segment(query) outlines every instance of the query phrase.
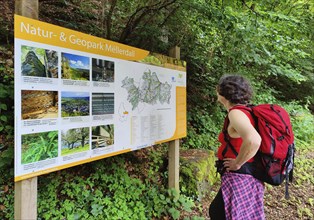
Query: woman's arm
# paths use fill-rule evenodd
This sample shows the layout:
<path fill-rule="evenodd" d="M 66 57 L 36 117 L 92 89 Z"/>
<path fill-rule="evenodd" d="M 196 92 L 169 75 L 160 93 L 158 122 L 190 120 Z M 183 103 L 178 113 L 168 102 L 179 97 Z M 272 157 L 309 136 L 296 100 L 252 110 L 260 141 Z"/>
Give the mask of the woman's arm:
<path fill-rule="evenodd" d="M 234 129 L 238 135 L 242 138 L 243 141 L 238 155 L 236 159 L 226 158 L 224 164 L 227 171 L 236 170 L 240 169 L 242 165 L 255 156 L 258 150 L 261 143 L 261 138 L 257 131 L 251 123 L 247 115 L 240 110 L 236 109 L 230 111 L 228 115 L 230 123 L 230 127 Z"/>

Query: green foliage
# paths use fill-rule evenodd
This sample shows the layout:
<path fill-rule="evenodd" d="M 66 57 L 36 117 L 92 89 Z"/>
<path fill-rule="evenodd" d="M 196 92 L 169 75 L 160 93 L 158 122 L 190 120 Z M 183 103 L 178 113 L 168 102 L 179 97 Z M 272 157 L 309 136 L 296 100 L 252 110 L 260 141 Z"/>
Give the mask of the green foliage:
<path fill-rule="evenodd" d="M 137 173 L 146 174 L 141 165 L 137 167 L 143 169 L 134 172 L 132 177 L 128 172 L 128 164 L 124 157 L 128 158 L 129 155 L 121 155 L 102 161 L 97 161 L 92 163 L 53 173 L 45 176 L 39 177 L 38 188 L 38 219 L 124 219 L 151 219 L 155 218 L 159 219 L 163 216 L 171 216 L 172 219 L 179 219 L 182 212 L 191 212 L 195 205 L 193 201 L 189 198 L 179 194 L 173 189 L 167 189 L 155 182 L 145 181 L 141 181 L 139 177 L 133 176 Z M 0 207 L 3 211 L 0 214 L 0 219 L 13 219 L 13 174 L 6 173 L 0 181 L 0 185 L 4 185 L 10 179 L 9 184 L 5 192 L 0 191 L 4 195 L 0 197 Z M 159 163 L 156 156 L 148 166 L 157 168 Z M 154 155 L 154 150 L 150 152 Z"/>
<path fill-rule="evenodd" d="M 83 98 L 80 99 L 78 98 L 63 97 L 61 102 L 62 102 L 61 116 L 63 117 L 67 117 L 84 116 L 89 115 L 89 100 L 87 100 Z M 82 111 L 78 110 L 80 109 L 84 109 Z"/>
<path fill-rule="evenodd" d="M 13 28 L 14 30 L 13 23 L 13 16 L 12 16 L 14 9 L 14 4 L 10 4 L 9 2 L 3 2 L 0 8 L 0 10 L 4 13 L 1 13 L 0 20 L 0 42 L 3 42 L 3 44 L 7 44 L 8 46 L 12 41 L 13 43 Z M 10 10 L 5 10 L 5 9 L 9 9 Z"/>
<path fill-rule="evenodd" d="M 270 5 L 260 0 L 254 4 L 250 2 L 240 4 L 230 1 L 220 4 L 216 1 L 209 2 L 205 1 L 191 1 L 186 5 L 188 9 L 184 11 L 185 5 L 180 10 L 181 19 L 185 24 L 186 29 L 174 28 L 177 33 L 172 36 L 179 38 L 186 33 L 186 38 L 181 40 L 182 55 L 188 64 L 188 94 L 194 94 L 188 97 L 188 135 L 185 146 L 192 148 L 198 148 L 216 145 L 214 137 L 221 128 L 216 122 L 222 122 L 222 113 L 217 117 L 218 108 L 214 108 L 215 87 L 221 75 L 231 73 L 237 73 L 245 76 L 250 79 L 255 89 L 254 103 L 279 103 L 278 99 L 284 102 L 296 100 L 301 104 L 313 105 L 314 96 L 313 77 L 313 48 L 312 39 L 313 35 L 309 33 L 310 25 L 309 21 L 313 18 L 313 3 L 302 3 L 291 6 L 287 1 L 274 2 Z"/>
<path fill-rule="evenodd" d="M 313 157 L 309 156 L 313 153 L 313 140 L 309 143 L 304 142 L 297 139 L 296 147 L 297 153 L 295 159 L 295 171 L 293 172 L 294 178 L 293 184 L 298 188 L 302 188 L 308 186 L 313 186 L 314 182 L 314 176 L 312 175 L 313 171 L 313 166 L 314 164 Z M 302 200 L 297 197 L 293 197 L 291 203 L 297 204 L 297 214 L 300 219 L 313 219 L 313 200 L 310 196 L 312 195 L 307 195 L 308 200 Z"/>
<path fill-rule="evenodd" d="M 314 183 L 314 176 L 312 175 L 313 171 L 313 167 L 314 163 L 313 158 L 308 155 L 313 153 L 313 143 L 314 139 L 308 142 L 303 141 L 297 138 L 296 143 L 296 147 L 295 166 L 295 170 L 293 173 L 294 184 L 299 187 L 301 187 L 305 185 L 313 185 Z M 309 203 L 312 207 L 311 199 Z"/>
<path fill-rule="evenodd" d="M 65 148 L 61 150 L 61 155 L 63 156 L 67 155 L 81 152 L 88 151 L 90 148 L 89 143 L 88 145 L 84 145 L 84 146 L 81 145 L 72 149 L 68 148 Z"/>
<path fill-rule="evenodd" d="M 43 219 L 59 219 L 63 218 L 72 219 L 144 219 L 160 218 L 163 215 L 170 215 L 174 219 L 178 219 L 180 215 L 181 210 L 190 212 L 194 205 L 193 201 L 183 196 L 179 196 L 175 190 L 167 190 L 148 183 L 143 183 L 140 179 L 131 177 L 126 171 L 125 162 L 122 157 L 115 157 L 105 162 L 99 161 L 81 168 L 86 170 L 81 170 L 83 176 L 78 176 L 67 171 L 63 171 L 51 174 L 48 178 L 40 178 L 38 214 Z"/>
<path fill-rule="evenodd" d="M 82 152 L 88 150 L 89 150 L 89 128 L 85 127 L 86 128 L 81 128 L 71 129 L 64 131 L 61 132 L 62 144 L 61 155 L 63 156 L 68 154 Z"/>
<path fill-rule="evenodd" d="M 12 53 L 9 47 L 4 47 L 0 46 L 0 53 L 1 57 L 0 62 L 0 170 L 5 169 L 13 163 L 14 150 L 13 146 L 14 134 L 14 115 L 11 113 L 15 111 L 13 107 L 14 103 L 14 93 L 13 72 L 13 68 Z"/>
<path fill-rule="evenodd" d="M 22 137 L 22 164 L 25 164 L 38 161 L 56 157 L 58 156 L 58 131 L 49 131 L 51 132 L 46 132 L 24 135 Z"/>
<path fill-rule="evenodd" d="M 25 57 L 26 59 L 27 54 L 29 51 L 33 51 L 41 62 L 43 64 L 45 63 L 45 59 L 47 59 L 46 56 L 46 50 L 41 48 L 32 47 L 28 46 L 22 46 L 21 49 L 21 61 L 22 63 L 25 62 Z"/>
<path fill-rule="evenodd" d="M 14 97 L 13 70 L 12 51 L 10 47 L 4 47 L 0 45 L 0 113 L 0 177 L 0 219 L 13 219 L 13 214 L 14 208 L 13 204 L 14 198 L 13 165 L 14 151 L 13 143 L 14 137 L 14 115 L 11 113 L 15 111 L 13 107 L 14 101 Z M 0 19 L 1 26 L 0 30 L 3 28 L 7 28 L 9 24 L 3 26 Z M 2 35 L 0 38 L 6 38 L 8 33 L 0 31 L 5 34 L 5 36 Z"/>
<path fill-rule="evenodd" d="M 298 142 L 312 143 L 314 140 L 314 131 L 313 127 L 314 123 L 314 118 L 313 114 L 311 114 L 307 108 L 302 106 L 302 105 L 297 104 L 297 102 L 291 102 L 283 105 L 285 109 L 290 113 L 294 134 L 298 145 Z"/>
<path fill-rule="evenodd" d="M 188 113 L 188 132 L 187 137 L 185 141 L 181 146 L 185 148 L 200 149 L 204 149 L 215 150 L 218 145 L 218 138 L 217 138 L 222 126 L 223 120 L 226 114 L 225 110 L 221 108 L 217 107 L 213 107 L 216 111 L 211 110 L 207 109 L 203 110 L 201 109 L 195 108 Z"/>
<path fill-rule="evenodd" d="M 8 169 L 7 166 L 0 167 L 0 177 L 1 175 L 0 182 L 0 219 L 8 219 L 13 220 L 14 205 L 14 182 L 13 180 L 14 172 L 12 168 Z M 7 168 L 3 169 L 3 167 Z"/>
<path fill-rule="evenodd" d="M 181 150 L 180 165 L 180 192 L 185 195 L 195 200 L 200 201 L 206 196 L 209 191 L 210 187 L 216 183 L 219 178 L 217 174 L 215 165 L 216 157 L 214 151 L 202 150 L 196 150 Z"/>
<path fill-rule="evenodd" d="M 221 75 L 229 73 L 239 73 L 249 78 L 255 89 L 254 103 L 281 103 L 291 115 L 296 141 L 297 150 L 307 149 L 314 137 L 313 130 L 313 117 L 308 110 L 314 106 L 313 45 L 313 3 L 309 1 L 243 1 L 207 1 L 203 0 L 153 1 L 102 1 L 57 0 L 40 2 L 40 19 L 46 21 L 97 36 L 103 37 L 166 55 L 170 47 L 177 45 L 181 47 L 181 56 L 188 64 L 187 84 L 188 96 L 188 136 L 181 145 L 185 148 L 197 148 L 216 149 L 218 145 L 217 136 L 221 128 L 225 112 L 217 106 L 215 87 Z M 111 214 L 110 219 L 120 219 L 121 215 L 136 219 L 171 217 L 175 219 L 181 218 L 182 211 L 189 211 L 193 206 L 191 200 L 183 196 L 177 196 L 174 192 L 165 190 L 167 175 L 167 165 L 165 161 L 164 150 L 150 152 L 148 157 L 139 154 L 124 155 L 125 161 L 117 158 L 97 162 L 65 171 L 54 173 L 40 178 L 39 211 L 41 219 L 102 219 Z M 10 189 L 0 195 L 0 219 L 13 219 L 13 136 L 14 132 L 13 57 L 12 48 L 0 46 L 0 172 L 1 176 L 0 185 L 8 185 Z M 13 18 L 8 17 L 9 12 L 0 14 L 0 38 L 8 43 L 13 41 Z M 310 162 L 301 158 L 296 160 L 297 167 L 309 167 Z M 299 217 L 312 218 L 307 208 L 299 209 Z M 314 181 L 310 176 L 299 177 L 300 181 Z M 196 216 L 191 219 L 201 219 Z"/>

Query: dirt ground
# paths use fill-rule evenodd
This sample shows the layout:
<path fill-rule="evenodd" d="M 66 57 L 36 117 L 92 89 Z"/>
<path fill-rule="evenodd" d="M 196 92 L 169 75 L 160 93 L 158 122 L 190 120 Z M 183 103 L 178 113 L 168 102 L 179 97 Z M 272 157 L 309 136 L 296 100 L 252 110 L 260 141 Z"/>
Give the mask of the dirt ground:
<path fill-rule="evenodd" d="M 264 199 L 266 220 L 298 220 L 300 219 L 305 220 L 310 220 L 314 219 L 314 206 L 313 202 L 314 196 L 314 188 L 313 184 L 308 183 L 301 186 L 297 186 L 292 183 L 289 186 L 290 199 L 288 200 L 285 199 L 285 184 L 277 187 L 266 186 L 265 194 Z M 202 203 L 203 211 L 203 215 L 206 220 L 210 219 L 207 212 L 210 204 L 216 193 L 212 192 Z M 218 184 L 213 187 L 213 191 L 218 192 L 219 187 Z"/>

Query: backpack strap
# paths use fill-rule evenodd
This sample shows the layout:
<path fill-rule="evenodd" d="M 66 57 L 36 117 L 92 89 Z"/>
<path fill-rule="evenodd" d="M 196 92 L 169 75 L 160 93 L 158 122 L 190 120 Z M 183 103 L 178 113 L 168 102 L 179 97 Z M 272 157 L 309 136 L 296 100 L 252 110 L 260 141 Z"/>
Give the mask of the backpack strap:
<path fill-rule="evenodd" d="M 244 106 L 242 105 L 240 105 L 232 107 L 231 110 L 233 109 L 237 109 L 244 110 L 248 112 L 249 112 L 252 117 L 253 121 L 254 119 L 254 125 L 256 126 L 254 126 L 257 131 L 258 132 L 259 132 L 258 128 L 257 124 L 258 126 L 258 118 L 254 113 L 253 108 L 256 106 L 252 104 L 249 104 Z"/>
<path fill-rule="evenodd" d="M 285 199 L 289 199 L 290 197 L 288 189 L 289 184 L 289 180 L 291 183 L 293 180 L 293 166 L 292 168 L 289 172 L 288 169 L 291 163 L 293 163 L 294 159 L 294 155 L 295 147 L 294 143 L 289 146 L 289 148 L 287 158 L 288 158 L 292 157 L 292 161 L 288 159 L 288 163 L 286 165 L 286 173 L 287 171 L 285 178 L 286 176 L 285 183 Z"/>
<path fill-rule="evenodd" d="M 270 108 L 276 113 L 281 120 L 282 122 L 285 126 L 286 133 L 290 135 L 289 127 L 285 121 L 282 116 L 279 112 L 275 110 L 275 108 L 273 104 L 270 104 Z"/>
<path fill-rule="evenodd" d="M 235 156 L 238 156 L 238 153 L 232 145 L 230 141 L 230 137 L 228 133 L 228 126 L 230 122 L 228 116 L 228 114 L 225 119 L 224 124 L 223 131 L 224 139 L 227 144 L 222 153 L 222 156 L 226 156 L 225 155 L 229 147 L 231 149 Z M 237 105 L 232 107 L 229 111 L 233 110 L 234 109 L 238 109 L 248 111 L 251 115 L 254 121 L 255 125 L 255 130 L 256 128 L 258 132 L 257 122 L 258 118 L 254 115 L 252 108 L 255 106 L 251 104 L 247 105 Z"/>
<path fill-rule="evenodd" d="M 238 153 L 232 145 L 230 141 L 230 137 L 228 133 L 228 126 L 230 122 L 228 116 L 228 114 L 225 119 L 224 124 L 223 131 L 224 139 L 227 144 L 222 153 L 222 154 L 224 157 L 226 153 L 229 147 L 231 147 L 230 148 L 236 157 L 238 154 Z M 256 115 L 254 114 L 252 109 L 254 106 L 253 104 L 249 104 L 247 105 L 237 105 L 232 107 L 229 111 L 233 110 L 234 109 L 244 110 L 250 113 L 254 121 L 255 126 L 254 127 L 259 133 L 257 123 L 258 123 L 258 119 Z"/>
<path fill-rule="evenodd" d="M 238 157 L 238 153 L 233 146 L 230 141 L 230 137 L 228 133 L 228 129 L 227 131 L 230 122 L 228 116 L 229 115 L 227 115 L 224 122 L 223 133 L 224 139 L 227 144 L 222 153 L 223 158 L 224 157 L 226 153 L 227 152 L 229 147 L 230 147 L 230 148 L 236 157 L 237 155 Z"/>

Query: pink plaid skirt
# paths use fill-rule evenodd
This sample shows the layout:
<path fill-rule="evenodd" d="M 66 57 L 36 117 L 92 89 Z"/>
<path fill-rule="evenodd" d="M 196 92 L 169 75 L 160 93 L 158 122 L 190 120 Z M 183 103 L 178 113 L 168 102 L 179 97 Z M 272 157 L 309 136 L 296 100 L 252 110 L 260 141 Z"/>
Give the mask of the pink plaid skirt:
<path fill-rule="evenodd" d="M 225 172 L 222 177 L 222 183 L 221 188 L 224 202 L 225 206 L 226 220 L 265 220 L 263 200 L 264 192 L 264 184 L 250 175 L 245 174 L 241 174 L 229 172 Z"/>

